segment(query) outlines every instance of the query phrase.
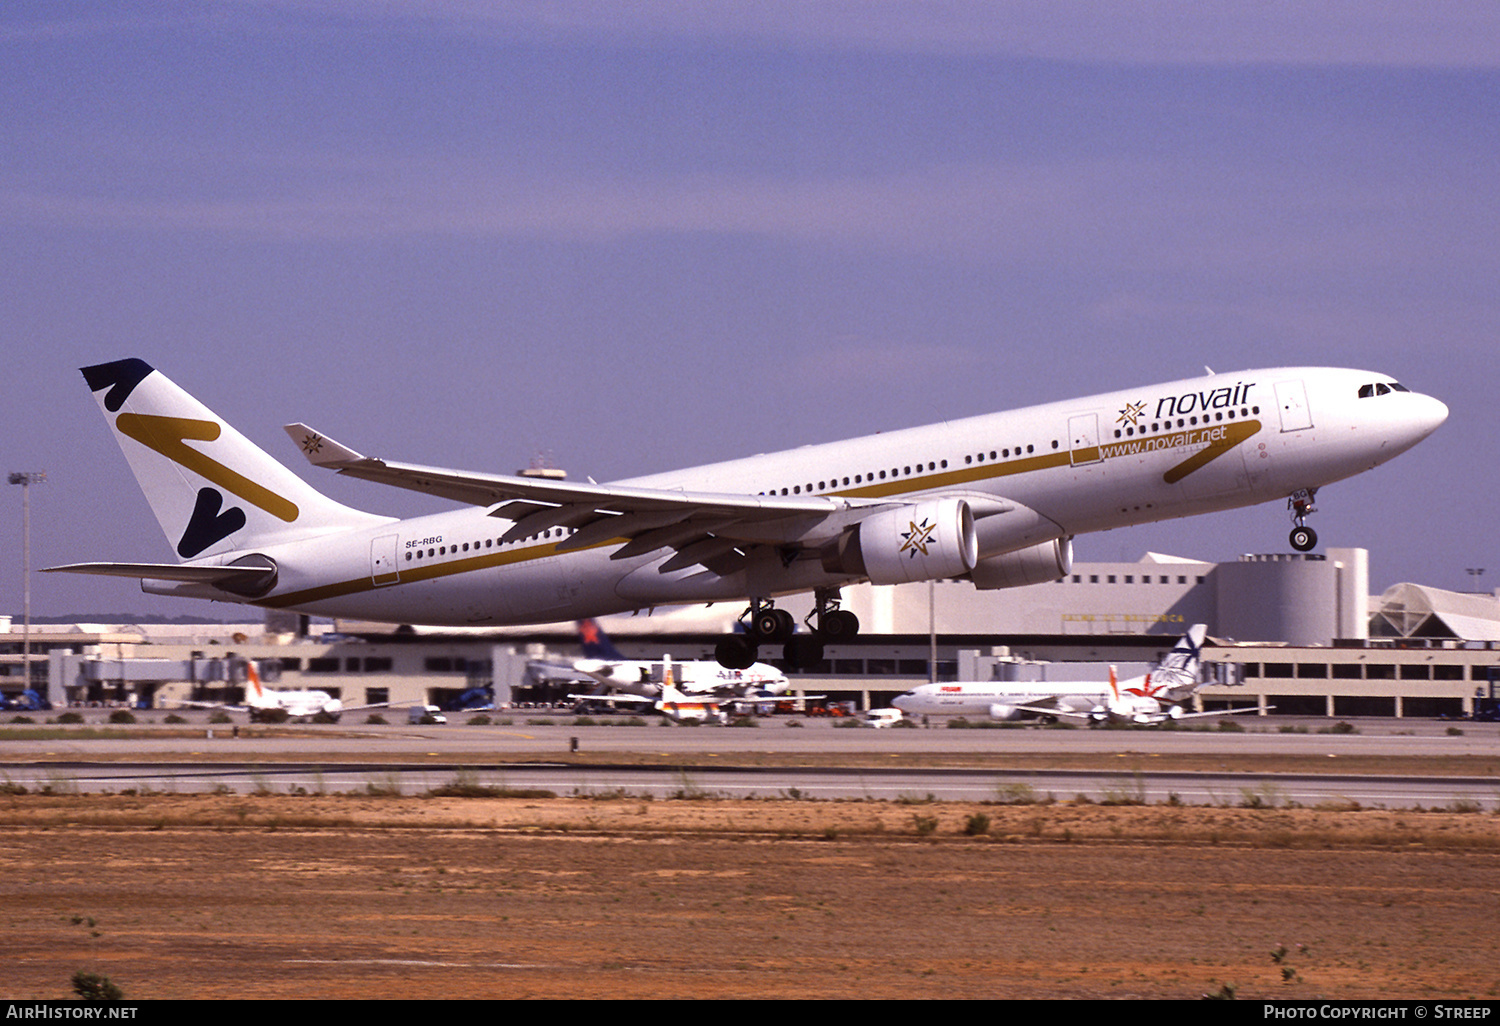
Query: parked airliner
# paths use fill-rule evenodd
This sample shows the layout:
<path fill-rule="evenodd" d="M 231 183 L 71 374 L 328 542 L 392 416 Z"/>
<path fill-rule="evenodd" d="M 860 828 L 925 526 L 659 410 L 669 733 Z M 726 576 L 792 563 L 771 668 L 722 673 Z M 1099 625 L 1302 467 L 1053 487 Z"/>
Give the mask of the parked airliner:
<path fill-rule="evenodd" d="M 657 712 L 674 723 L 700 723 L 723 724 L 729 722 L 728 708 L 752 703 L 745 700 L 719 697 L 709 693 L 686 694 L 677 687 L 674 680 L 674 667 L 669 654 L 662 659 L 663 676 L 654 696 L 648 697 L 637 695 L 569 695 L 576 701 L 619 706 L 636 711 L 647 710 Z"/>
<path fill-rule="evenodd" d="M 449 470 L 368 457 L 301 423 L 285 429 L 313 465 L 342 474 L 441 496 L 471 508 L 403 520 L 358 511 L 325 497 L 140 358 L 82 369 L 180 563 L 83 563 L 50 569 L 141 578 L 144 591 L 379 621 L 444 625 L 524 624 L 624 612 L 666 604 L 746 600 L 746 633 L 721 640 L 715 655 L 725 667 L 751 666 L 761 643 L 781 643 L 792 666 L 816 662 L 824 642 L 855 634 L 859 622 L 838 604 L 842 585 L 961 578 L 984 590 L 1057 580 L 1071 571 L 1071 539 L 1077 534 L 1285 499 L 1293 518 L 1292 545 L 1306 552 L 1317 540 L 1305 522 L 1318 488 L 1378 466 L 1423 440 L 1447 418 L 1447 406 L 1375 372 L 1300 367 L 1217 374 L 774 453 L 603 485 Z M 805 635 L 774 599 L 811 590 L 816 598 Z"/>
<path fill-rule="evenodd" d="M 630 660 L 620 652 L 597 622 L 590 618 L 578 623 L 583 658 L 554 669 L 581 674 L 612 690 L 651 699 L 660 697 L 668 663 L 662 660 Z M 669 663 L 680 691 L 690 697 L 708 697 L 720 699 L 745 698 L 773 701 L 787 691 L 791 683 L 783 672 L 770 664 L 758 662 L 745 669 L 726 668 L 715 662 L 698 660 L 678 660 Z"/>
<path fill-rule="evenodd" d="M 200 708 L 215 708 L 247 712 L 252 722 L 284 722 L 289 719 L 320 719 L 337 723 L 343 712 L 387 707 L 389 703 L 345 707 L 341 700 L 322 690 L 296 690 L 278 691 L 265 688 L 261 681 L 254 661 L 245 660 L 246 681 L 245 701 L 242 706 L 206 702 L 188 701 L 180 704 Z"/>
<path fill-rule="evenodd" d="M 1201 650 L 1206 634 L 1206 624 L 1196 624 L 1186 633 L 1149 673 L 1120 682 L 1111 666 L 1109 682 L 964 682 L 923 684 L 895 698 L 891 705 L 907 716 L 977 716 L 1004 721 L 1026 717 L 1077 719 L 1091 724 L 1116 723 L 1151 725 L 1168 721 L 1223 715 L 1229 712 L 1187 713 L 1182 706 L 1200 689 Z"/>

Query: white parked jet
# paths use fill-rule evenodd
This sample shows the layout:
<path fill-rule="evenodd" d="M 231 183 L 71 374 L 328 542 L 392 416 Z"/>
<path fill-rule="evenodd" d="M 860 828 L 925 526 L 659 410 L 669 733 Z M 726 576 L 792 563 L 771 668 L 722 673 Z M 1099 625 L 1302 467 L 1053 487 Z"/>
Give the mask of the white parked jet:
<path fill-rule="evenodd" d="M 247 712 L 252 722 L 283 722 L 289 719 L 320 718 L 337 722 L 343 712 L 371 708 L 384 708 L 388 703 L 345 708 L 341 700 L 321 690 L 272 690 L 264 687 L 254 663 L 247 660 L 245 664 L 246 670 L 245 701 L 243 707 L 216 703 L 186 702 L 181 704 L 202 708 L 217 708 Z"/>
<path fill-rule="evenodd" d="M 963 578 L 984 590 L 1056 580 L 1071 570 L 1071 538 L 1077 534 L 1279 500 L 1292 508 L 1294 547 L 1307 551 L 1317 540 L 1304 522 L 1318 488 L 1375 467 L 1418 443 L 1446 420 L 1447 406 L 1372 371 L 1286 368 L 1218 374 L 896 431 L 603 485 L 448 470 L 366 457 L 299 423 L 286 429 L 313 464 L 343 474 L 442 496 L 470 508 L 405 520 L 364 513 L 324 497 L 139 358 L 82 370 L 181 563 L 85 563 L 50 569 L 140 578 L 146 592 L 231 601 L 322 615 L 438 625 L 524 624 L 624 612 L 663 604 L 747 600 L 747 634 L 724 638 L 715 654 L 725 667 L 750 667 L 761 643 L 785 644 L 791 665 L 815 663 L 825 641 L 854 635 L 859 623 L 838 601 L 842 585 Z M 808 634 L 794 635 L 793 617 L 773 604 L 778 596 L 810 591 L 816 596 Z"/>
<path fill-rule="evenodd" d="M 721 699 L 700 693 L 691 695 L 683 693 L 675 684 L 673 663 L 669 655 L 663 657 L 663 679 L 652 698 L 638 695 L 569 695 L 575 700 L 621 706 L 636 710 L 648 710 L 657 712 L 673 722 L 725 724 L 729 719 L 727 709 L 742 702 L 737 699 Z"/>
<path fill-rule="evenodd" d="M 630 660 L 620 653 L 596 621 L 589 619 L 579 624 L 582 651 L 584 658 L 557 668 L 580 674 L 617 691 L 652 699 L 659 697 L 668 664 L 662 660 Z M 740 698 L 774 701 L 788 690 L 791 682 L 778 668 L 759 661 L 744 669 L 727 668 L 715 662 L 698 660 L 676 660 L 670 664 L 680 690 L 689 697 Z"/>
<path fill-rule="evenodd" d="M 1206 634 L 1205 624 L 1193 625 L 1150 673 L 1119 683 L 1111 666 L 1109 682 L 1010 682 L 938 683 L 919 686 L 893 700 L 892 705 L 907 716 L 936 715 L 988 717 L 999 721 L 1030 717 L 1079 719 L 1093 723 L 1109 722 L 1143 724 L 1218 715 L 1224 712 L 1187 713 L 1182 706 L 1200 687 L 1201 648 Z"/>

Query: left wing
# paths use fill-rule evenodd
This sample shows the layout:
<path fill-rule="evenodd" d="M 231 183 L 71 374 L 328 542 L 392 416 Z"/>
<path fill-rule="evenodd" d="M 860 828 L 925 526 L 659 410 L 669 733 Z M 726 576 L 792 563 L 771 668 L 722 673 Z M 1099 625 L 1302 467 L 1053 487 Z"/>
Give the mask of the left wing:
<path fill-rule="evenodd" d="M 612 695 L 570 694 L 566 698 L 576 701 L 593 702 L 614 705 L 631 705 L 655 709 L 659 703 L 658 699 L 641 696 L 610 694 Z"/>
<path fill-rule="evenodd" d="M 620 539 L 628 540 L 611 558 L 624 559 L 669 547 L 679 553 L 660 568 L 666 573 L 699 563 L 723 575 L 743 565 L 742 544 L 822 544 L 874 510 L 900 503 L 833 496 L 763 496 L 610 486 L 450 470 L 369 458 L 300 423 L 283 428 L 313 464 L 342 474 L 479 506 L 494 506 L 489 515 L 515 521 L 502 540 L 514 542 L 557 526 L 574 529 L 557 547 L 562 552 Z"/>

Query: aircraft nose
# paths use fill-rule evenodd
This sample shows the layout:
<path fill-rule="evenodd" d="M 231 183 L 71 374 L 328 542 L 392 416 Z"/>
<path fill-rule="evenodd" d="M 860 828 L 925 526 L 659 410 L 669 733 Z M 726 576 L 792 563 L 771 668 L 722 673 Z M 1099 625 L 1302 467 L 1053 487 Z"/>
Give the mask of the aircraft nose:
<path fill-rule="evenodd" d="M 1448 419 L 1449 409 L 1445 403 L 1429 395 L 1418 393 L 1411 393 L 1405 397 L 1408 401 L 1400 407 L 1402 447 L 1409 447 L 1428 437 Z"/>
<path fill-rule="evenodd" d="M 1419 414 L 1424 427 L 1423 433 L 1424 437 L 1434 431 L 1445 422 L 1449 414 L 1449 410 L 1446 404 L 1431 396 L 1423 395 L 1419 397 L 1424 401 Z"/>

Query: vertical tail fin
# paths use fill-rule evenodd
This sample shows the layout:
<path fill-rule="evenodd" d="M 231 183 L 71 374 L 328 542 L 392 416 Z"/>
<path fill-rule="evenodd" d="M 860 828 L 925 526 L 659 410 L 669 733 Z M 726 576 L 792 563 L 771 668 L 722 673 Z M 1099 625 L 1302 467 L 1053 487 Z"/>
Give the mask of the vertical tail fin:
<path fill-rule="evenodd" d="M 1196 689 L 1201 667 L 1201 649 L 1206 637 L 1206 624 L 1195 624 L 1188 631 L 1162 659 L 1154 675 L 1168 694 L 1177 698 Z"/>
<path fill-rule="evenodd" d="M 591 618 L 578 621 L 578 627 L 583 658 L 611 661 L 626 661 L 626 657 L 617 649 L 597 621 Z"/>
<path fill-rule="evenodd" d="M 1195 624 L 1177 641 L 1172 650 L 1163 657 L 1159 664 L 1159 670 L 1186 670 L 1196 674 L 1201 658 L 1201 648 L 1206 637 L 1206 624 Z"/>
<path fill-rule="evenodd" d="M 676 687 L 670 653 L 663 656 L 663 679 L 661 689 L 661 701 L 666 702 L 681 702 L 686 700 L 686 696 Z"/>
<path fill-rule="evenodd" d="M 246 670 L 245 705 L 253 709 L 275 707 L 279 704 L 268 695 L 261 683 L 255 663 L 251 660 L 247 659 L 245 663 Z"/>
<path fill-rule="evenodd" d="M 81 369 L 169 542 L 181 559 L 186 560 L 383 522 L 384 518 L 354 510 L 325 497 L 234 429 L 161 373 L 140 359 L 127 359 Z"/>

